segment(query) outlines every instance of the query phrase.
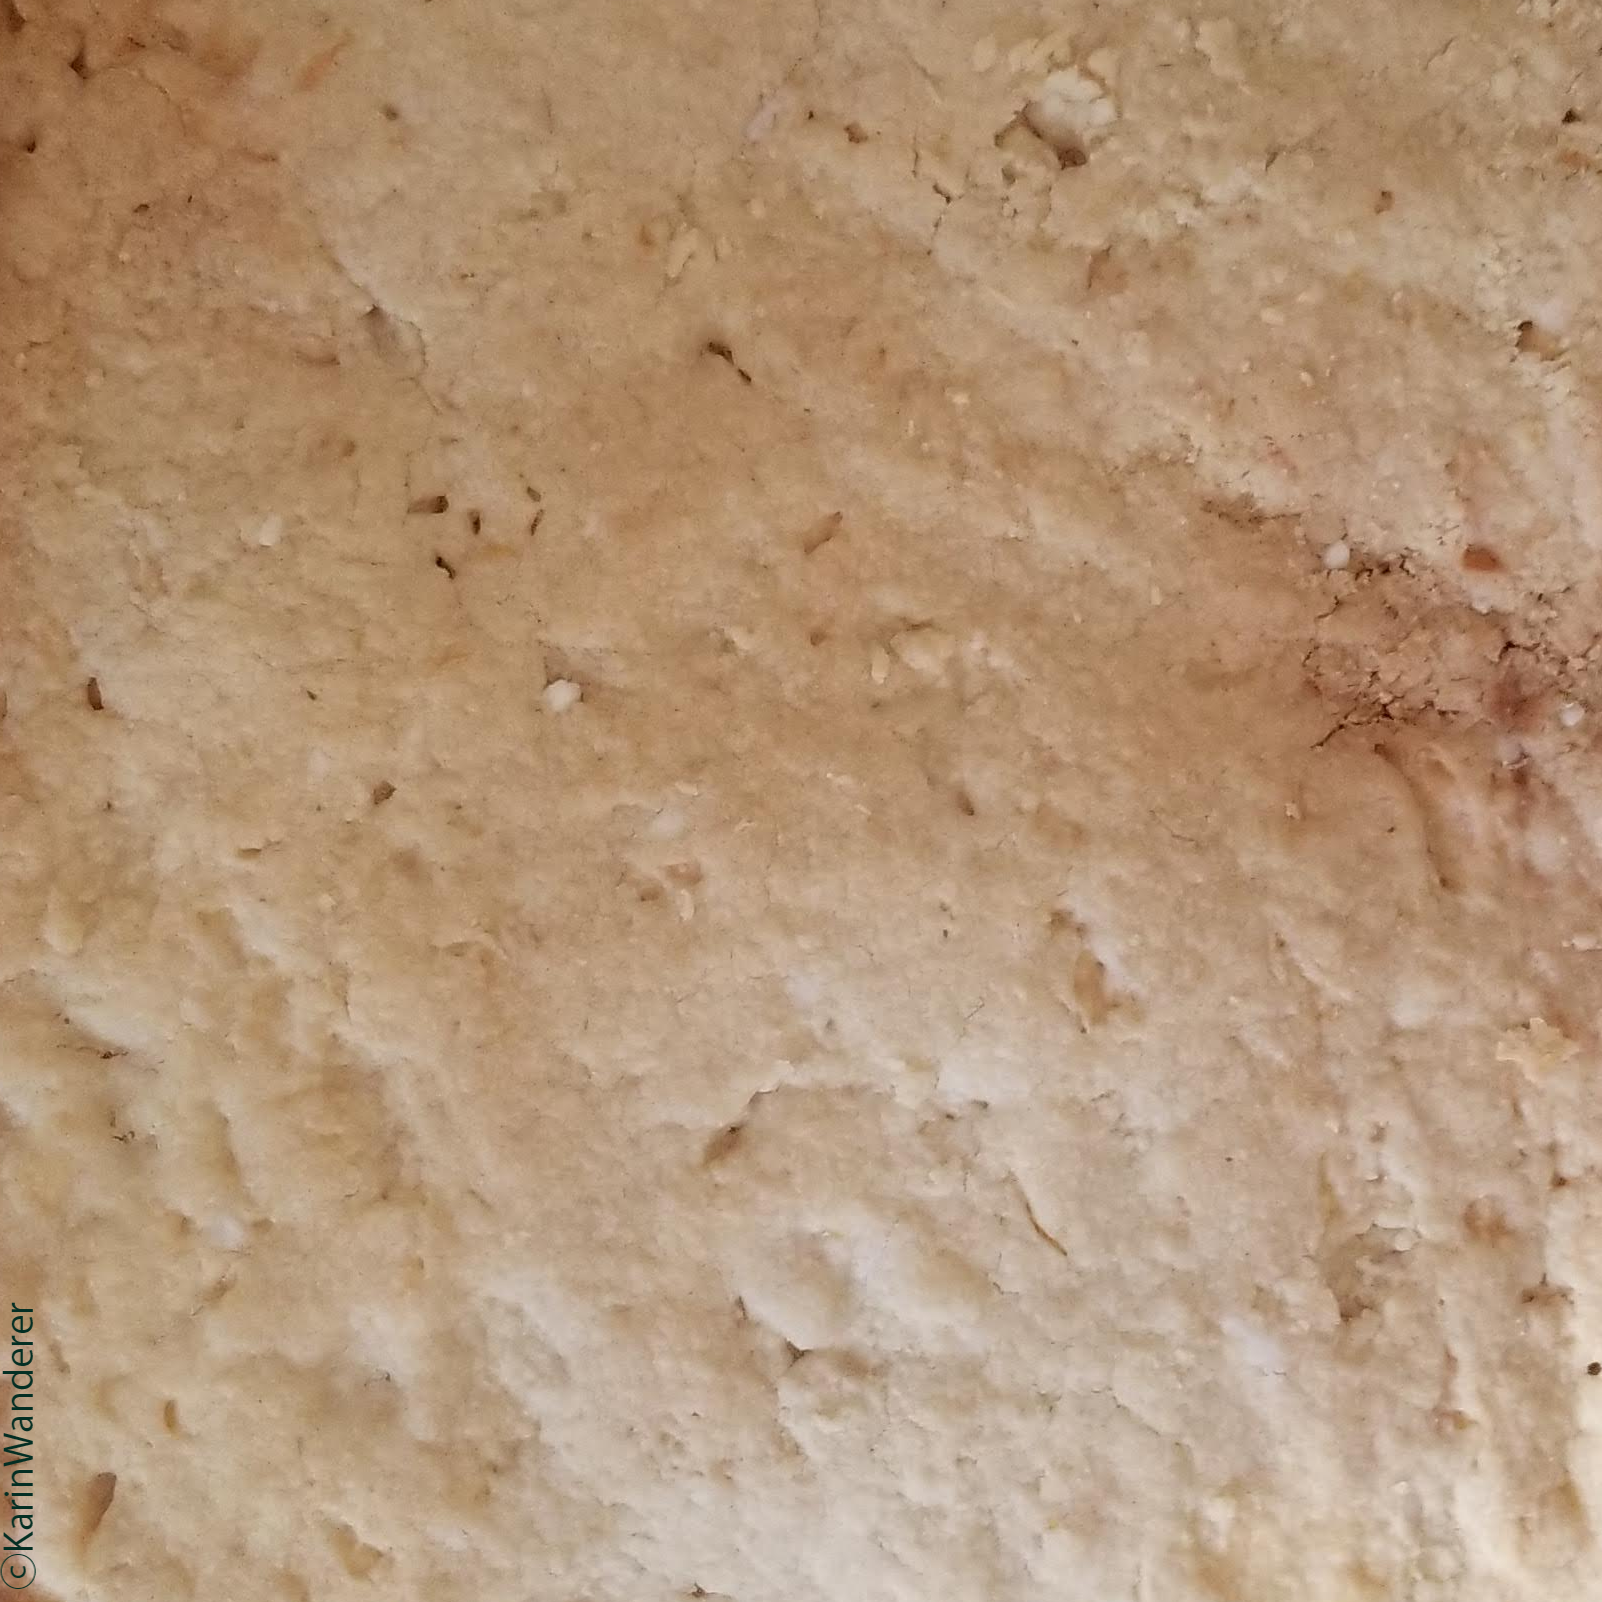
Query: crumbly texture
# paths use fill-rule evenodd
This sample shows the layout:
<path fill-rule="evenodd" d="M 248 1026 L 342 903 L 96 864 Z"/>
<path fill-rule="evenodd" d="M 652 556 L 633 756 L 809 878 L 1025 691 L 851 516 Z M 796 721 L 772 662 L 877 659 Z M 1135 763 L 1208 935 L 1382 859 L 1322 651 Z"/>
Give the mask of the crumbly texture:
<path fill-rule="evenodd" d="M 38 1602 L 430 1598 L 445 1602 L 1586 1602 L 1602 1592 L 1601 768 L 1595 626 L 1602 613 L 1602 13 L 1575 0 L 1224 0 L 1197 12 L 1157 4 L 552 0 L 0 0 L 0 1298 L 35 1309 L 40 1368 Z"/>

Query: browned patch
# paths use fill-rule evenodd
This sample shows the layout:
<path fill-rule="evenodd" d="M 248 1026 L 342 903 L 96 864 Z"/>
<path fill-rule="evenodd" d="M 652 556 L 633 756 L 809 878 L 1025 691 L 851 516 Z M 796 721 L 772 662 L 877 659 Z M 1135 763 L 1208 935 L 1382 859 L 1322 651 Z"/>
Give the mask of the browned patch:
<path fill-rule="evenodd" d="M 1512 1238 L 1514 1233 L 1500 1204 L 1491 1197 L 1480 1197 L 1469 1203 L 1461 1215 L 1465 1231 L 1471 1239 L 1485 1244 L 1499 1245 Z"/>
<path fill-rule="evenodd" d="M 1487 688 L 1485 699 L 1486 711 L 1499 726 L 1512 730 L 1529 728 L 1539 716 L 1541 702 L 1539 689 L 1529 682 L 1516 657 L 1510 653 L 1508 664 L 1492 681 Z M 1515 770 L 1515 779 L 1523 776 L 1521 770 Z"/>
<path fill-rule="evenodd" d="M 335 65 L 339 57 L 352 41 L 353 35 L 347 32 L 308 60 L 301 70 L 296 80 L 296 87 L 304 92 L 313 89 L 324 80 Z"/>
<path fill-rule="evenodd" d="M 1085 289 L 1090 292 L 1115 293 L 1127 287 L 1129 279 L 1128 269 L 1121 256 L 1116 256 L 1110 244 L 1091 253 L 1087 262 L 1085 278 Z"/>
<path fill-rule="evenodd" d="M 729 1157 L 740 1143 L 744 1128 L 743 1124 L 736 1124 L 727 1127 L 711 1138 L 703 1150 L 702 1161 L 703 1166 L 714 1166 Z"/>
<path fill-rule="evenodd" d="M 1372 1224 L 1363 1232 L 1327 1242 L 1317 1255 L 1320 1272 L 1335 1302 L 1341 1324 L 1349 1324 L 1379 1309 L 1406 1272 L 1406 1255 L 1399 1243 L 1402 1232 Z"/>
<path fill-rule="evenodd" d="M 1573 1301 L 1573 1292 L 1569 1287 L 1553 1283 L 1544 1275 L 1539 1282 L 1522 1290 L 1519 1299 L 1522 1306 L 1545 1309 L 1570 1306 Z"/>
<path fill-rule="evenodd" d="M 1462 568 L 1466 571 L 1476 573 L 1498 573 L 1504 570 L 1504 564 L 1498 554 L 1488 546 L 1477 544 L 1470 544 L 1464 548 L 1460 560 Z"/>
<path fill-rule="evenodd" d="M 1080 950 L 1075 959 L 1072 975 L 1072 994 L 1085 1027 L 1096 1027 L 1106 1022 L 1116 1004 L 1110 988 L 1105 965 L 1088 950 Z"/>

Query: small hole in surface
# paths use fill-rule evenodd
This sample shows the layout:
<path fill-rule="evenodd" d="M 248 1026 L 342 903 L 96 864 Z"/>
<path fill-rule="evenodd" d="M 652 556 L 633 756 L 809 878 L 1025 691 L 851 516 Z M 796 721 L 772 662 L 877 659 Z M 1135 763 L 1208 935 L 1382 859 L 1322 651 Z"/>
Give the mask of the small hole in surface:
<path fill-rule="evenodd" d="M 1577 109 L 1570 107 L 1562 115 L 1561 122 L 1565 125 L 1572 125 L 1581 121 L 1582 117 Z"/>
<path fill-rule="evenodd" d="M 445 513 L 449 508 L 449 497 L 442 493 L 417 497 L 409 503 L 407 509 L 410 515 L 437 515 Z"/>
<path fill-rule="evenodd" d="M 715 357 L 727 363 L 737 374 L 747 386 L 753 382 L 751 373 L 738 364 L 731 346 L 727 341 L 714 338 L 706 341 L 703 347 L 704 353 Z"/>
<path fill-rule="evenodd" d="M 810 527 L 802 539 L 801 546 L 804 555 L 811 556 L 820 550 L 838 535 L 843 525 L 843 513 L 837 511 L 829 514 Z"/>
<path fill-rule="evenodd" d="M 448 578 L 452 579 L 456 578 L 456 569 L 444 556 L 436 554 L 434 561 L 434 565 L 446 574 Z"/>
<path fill-rule="evenodd" d="M 1020 123 L 1054 154 L 1061 169 L 1074 169 L 1087 165 L 1089 153 L 1078 133 L 1064 124 L 1046 104 L 1032 100 L 1021 110 L 1014 125 Z M 1004 129 L 995 141 L 1001 147 L 1008 130 Z"/>
<path fill-rule="evenodd" d="M 85 1491 L 82 1521 L 82 1538 L 86 1542 L 95 1534 L 110 1508 L 115 1497 L 119 1477 L 113 1472 L 107 1471 L 95 1475 L 90 1481 Z"/>
<path fill-rule="evenodd" d="M 1532 355 L 1543 360 L 1556 360 L 1563 355 L 1563 342 L 1558 335 L 1530 319 L 1519 322 L 1516 339 L 1516 348 L 1520 354 Z"/>

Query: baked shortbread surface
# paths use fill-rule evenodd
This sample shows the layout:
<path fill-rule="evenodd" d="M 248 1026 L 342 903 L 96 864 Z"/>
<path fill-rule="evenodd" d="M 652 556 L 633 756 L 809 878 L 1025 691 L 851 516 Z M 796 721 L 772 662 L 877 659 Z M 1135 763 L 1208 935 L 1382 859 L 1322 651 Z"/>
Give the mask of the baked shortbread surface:
<path fill-rule="evenodd" d="M 1599 604 L 1602 13 L 1572 2 L 1222 0 L 1205 7 L 794 2 L 0 1 L 0 1297 L 34 1311 L 38 1386 L 37 1602 L 329 1602 L 372 1596 L 490 1602 L 1584 1602 L 1602 1589 L 1602 1210 Z"/>

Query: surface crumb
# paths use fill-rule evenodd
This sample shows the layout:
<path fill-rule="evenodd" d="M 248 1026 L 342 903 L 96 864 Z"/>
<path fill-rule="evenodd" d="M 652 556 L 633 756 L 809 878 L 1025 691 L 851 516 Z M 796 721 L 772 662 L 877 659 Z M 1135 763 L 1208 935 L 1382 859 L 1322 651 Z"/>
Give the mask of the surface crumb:
<path fill-rule="evenodd" d="M 553 713 L 564 713 L 576 706 L 582 698 L 583 692 L 581 686 L 573 681 L 565 679 L 556 679 L 547 684 L 542 694 L 542 700 L 546 709 Z"/>
<path fill-rule="evenodd" d="M 1497 1061 L 1513 1065 L 1531 1074 L 1542 1074 L 1564 1065 L 1579 1054 L 1579 1046 L 1540 1017 L 1534 1017 L 1524 1026 L 1505 1032 L 1498 1041 L 1495 1054 Z"/>

